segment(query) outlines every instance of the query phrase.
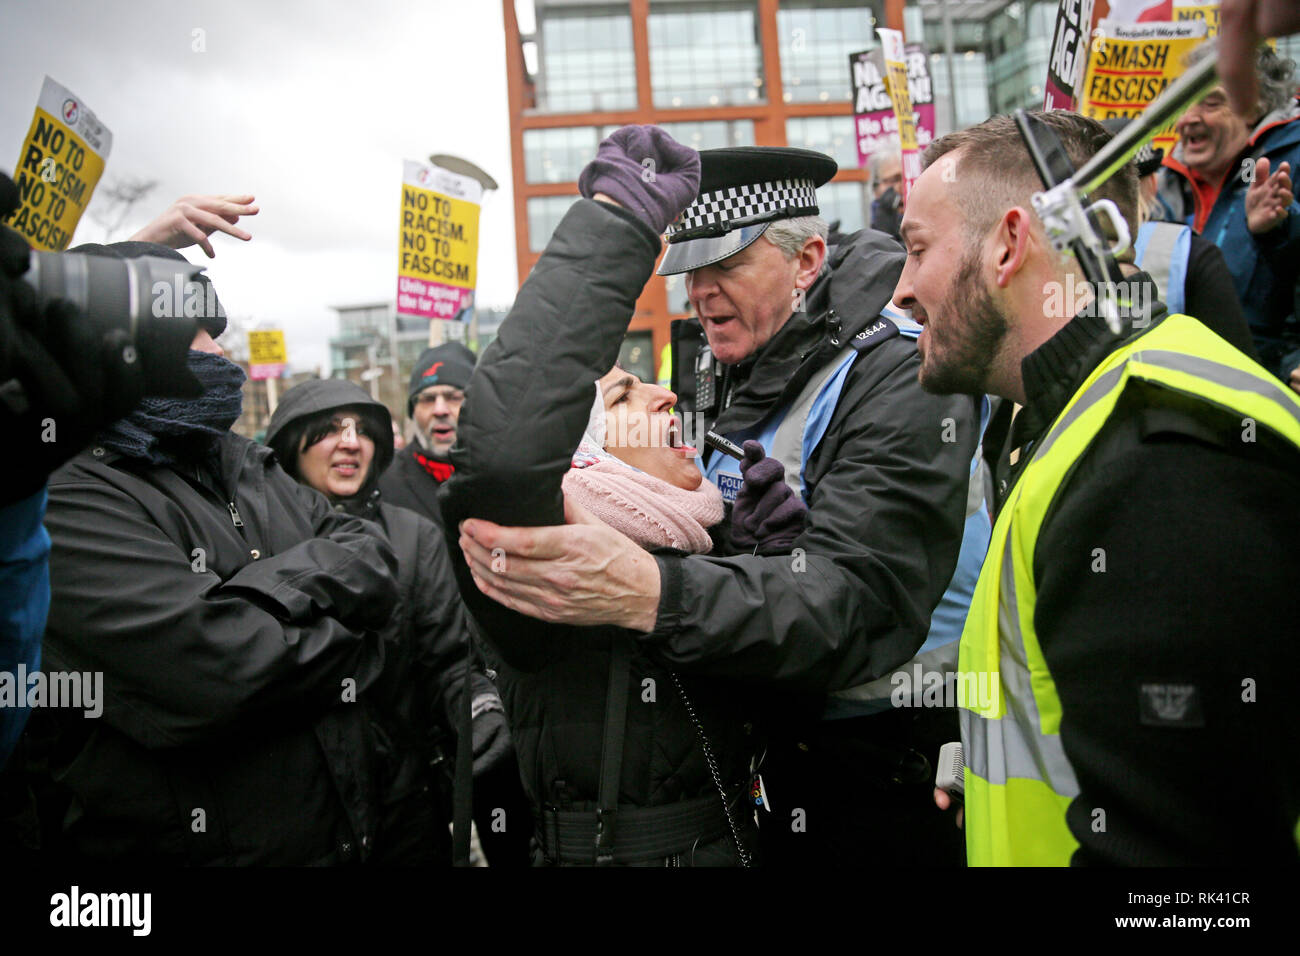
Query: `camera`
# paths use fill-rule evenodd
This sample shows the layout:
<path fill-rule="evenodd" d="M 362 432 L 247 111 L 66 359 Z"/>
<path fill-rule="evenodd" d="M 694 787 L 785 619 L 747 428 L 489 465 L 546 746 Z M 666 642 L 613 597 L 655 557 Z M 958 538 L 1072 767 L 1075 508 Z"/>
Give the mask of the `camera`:
<path fill-rule="evenodd" d="M 201 390 L 187 367 L 188 350 L 197 328 L 195 310 L 172 307 L 183 300 L 179 290 L 202 290 L 211 286 L 199 279 L 203 268 L 178 259 L 149 256 L 128 259 L 76 253 L 31 252 L 29 270 L 20 278 L 34 288 L 41 308 L 57 298 L 67 300 L 78 308 L 95 339 L 121 345 L 123 361 L 127 364 L 140 363 L 144 395 L 195 397 Z"/>

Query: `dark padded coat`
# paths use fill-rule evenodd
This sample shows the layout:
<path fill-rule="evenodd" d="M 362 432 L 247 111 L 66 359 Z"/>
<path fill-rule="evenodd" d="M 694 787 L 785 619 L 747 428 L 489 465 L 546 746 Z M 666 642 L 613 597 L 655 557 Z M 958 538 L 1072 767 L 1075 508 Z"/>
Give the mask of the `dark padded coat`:
<path fill-rule="evenodd" d="M 42 711 L 33 722 L 52 776 L 44 812 L 57 811 L 55 851 L 94 861 L 169 864 L 329 864 L 367 859 L 378 831 L 373 741 L 365 693 L 381 673 L 397 592 L 395 557 L 382 532 L 357 518 L 333 512 L 324 497 L 287 477 L 269 449 L 227 432 L 210 467 L 157 467 L 92 446 L 51 476 L 46 523 L 53 543 L 50 565 L 53 598 L 45 640 L 47 668 L 104 672 L 103 717 L 86 720 L 79 711 Z"/>
<path fill-rule="evenodd" d="M 415 454 L 425 454 L 414 439 L 411 444 L 394 456 L 391 463 L 380 476 L 378 486 L 386 503 L 409 509 L 441 526 L 442 518 L 438 498 L 440 482 L 416 460 Z"/>
<path fill-rule="evenodd" d="M 384 670 L 371 691 L 379 750 L 382 815 L 375 862 L 408 865 L 449 863 L 451 847 L 446 824 L 452 816 L 440 770 L 433 761 L 452 757 L 457 727 L 463 724 L 467 713 L 461 699 L 469 658 L 468 619 L 454 580 L 441 530 L 425 517 L 382 500 L 373 478 L 384 471 L 393 455 L 389 411 L 347 380 L 325 379 L 303 383 L 288 391 L 278 406 L 267 431 L 266 442 L 284 461 L 297 450 L 305 426 L 320 412 L 345 406 L 362 409 L 378 438 L 367 487 L 334 508 L 368 520 L 383 530 L 397 557 L 399 593 L 398 626 L 385 632 L 392 639 L 386 649 Z M 474 694 L 496 692 L 484 674 L 476 669 L 473 676 Z M 287 463 L 286 470 L 297 478 L 296 461 Z"/>
<path fill-rule="evenodd" d="M 750 427 L 797 397 L 810 377 L 851 342 L 862 342 L 823 439 L 805 464 L 809 510 L 808 525 L 793 545 L 803 559 L 734 555 L 722 523 L 712 556 L 659 557 L 662 589 L 656 630 L 637 641 L 662 659 L 692 673 L 768 681 L 817 697 L 882 676 L 913 657 L 926 638 L 932 613 L 953 577 L 963 533 L 970 461 L 978 442 L 978 413 L 973 397 L 930 395 L 919 386 L 917 345 L 879 315 L 892 296 L 905 254 L 895 241 L 882 233 L 864 229 L 834 249 L 825 268 L 806 296 L 806 311 L 794 315 L 755 356 L 727 369 L 718 384 L 725 410 L 703 425 L 726 435 Z M 675 370 L 694 366 L 674 355 Z"/>
<path fill-rule="evenodd" d="M 460 520 L 473 516 L 506 525 L 552 525 L 564 523 L 561 484 L 588 419 L 595 381 L 612 368 L 636 298 L 651 273 L 660 241 L 628 212 L 584 199 L 567 213 L 518 296 L 495 341 L 486 349 L 468 389 L 451 458 L 457 470 L 443 486 L 442 507 L 461 591 L 487 641 L 502 661 L 498 681 L 510 720 L 526 789 L 538 814 L 545 804 L 595 811 L 598 787 L 612 642 L 633 642 L 629 631 L 612 627 L 573 627 L 544 623 L 506 609 L 477 591 L 455 541 Z M 666 667 L 644 648 L 632 647 L 619 809 L 654 807 L 717 794 L 697 733 Z M 718 758 L 724 785 L 736 791 L 746 778 L 749 756 L 745 711 L 738 689 L 723 680 L 699 681 L 683 675 L 681 682 Z M 731 862 L 729 841 L 715 841 L 695 858 Z"/>

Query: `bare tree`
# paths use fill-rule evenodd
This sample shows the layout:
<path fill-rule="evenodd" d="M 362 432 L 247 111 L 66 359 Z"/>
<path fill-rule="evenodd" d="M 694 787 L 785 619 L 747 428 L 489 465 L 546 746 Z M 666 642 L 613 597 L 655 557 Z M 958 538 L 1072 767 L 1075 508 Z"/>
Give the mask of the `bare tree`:
<path fill-rule="evenodd" d="M 221 344 L 229 360 L 236 362 L 247 362 L 249 358 L 248 331 L 257 329 L 258 321 L 251 316 L 232 315 L 227 313 L 227 327 L 221 338 Z"/>
<path fill-rule="evenodd" d="M 132 177 L 116 177 L 109 183 L 101 184 L 96 191 L 95 200 L 87 209 L 87 213 L 93 221 L 105 229 L 105 242 L 112 242 L 116 233 L 120 230 L 135 205 L 145 198 L 159 185 L 159 181 Z"/>

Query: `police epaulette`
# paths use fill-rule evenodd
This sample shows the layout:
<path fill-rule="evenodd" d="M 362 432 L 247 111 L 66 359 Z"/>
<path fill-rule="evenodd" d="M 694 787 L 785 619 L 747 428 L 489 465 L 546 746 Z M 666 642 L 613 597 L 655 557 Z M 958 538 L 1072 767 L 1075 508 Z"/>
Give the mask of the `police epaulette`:
<path fill-rule="evenodd" d="M 898 326 L 884 317 L 879 317 L 874 322 L 852 337 L 850 344 L 857 352 L 862 353 L 889 339 L 900 335 L 900 330 Z"/>

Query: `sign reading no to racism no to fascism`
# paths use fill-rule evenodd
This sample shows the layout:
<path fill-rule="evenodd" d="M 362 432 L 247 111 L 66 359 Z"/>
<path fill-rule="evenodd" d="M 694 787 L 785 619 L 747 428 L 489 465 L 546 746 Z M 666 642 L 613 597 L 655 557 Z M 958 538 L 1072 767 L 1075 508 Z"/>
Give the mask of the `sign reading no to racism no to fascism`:
<path fill-rule="evenodd" d="M 399 234 L 399 270 L 397 304 L 397 313 L 433 319 L 455 319 L 472 304 L 475 287 L 479 216 L 483 187 L 475 180 L 435 166 L 408 160 L 404 162 Z"/>
<path fill-rule="evenodd" d="M 74 93 L 45 76 L 31 125 L 13 174 L 20 196 L 20 206 L 5 223 L 20 233 L 33 248 L 51 251 L 65 250 L 102 174 L 112 143 L 112 134 Z"/>
<path fill-rule="evenodd" d="M 250 380 L 259 380 L 280 377 L 287 363 L 287 353 L 283 330 L 261 330 L 248 332 Z"/>

